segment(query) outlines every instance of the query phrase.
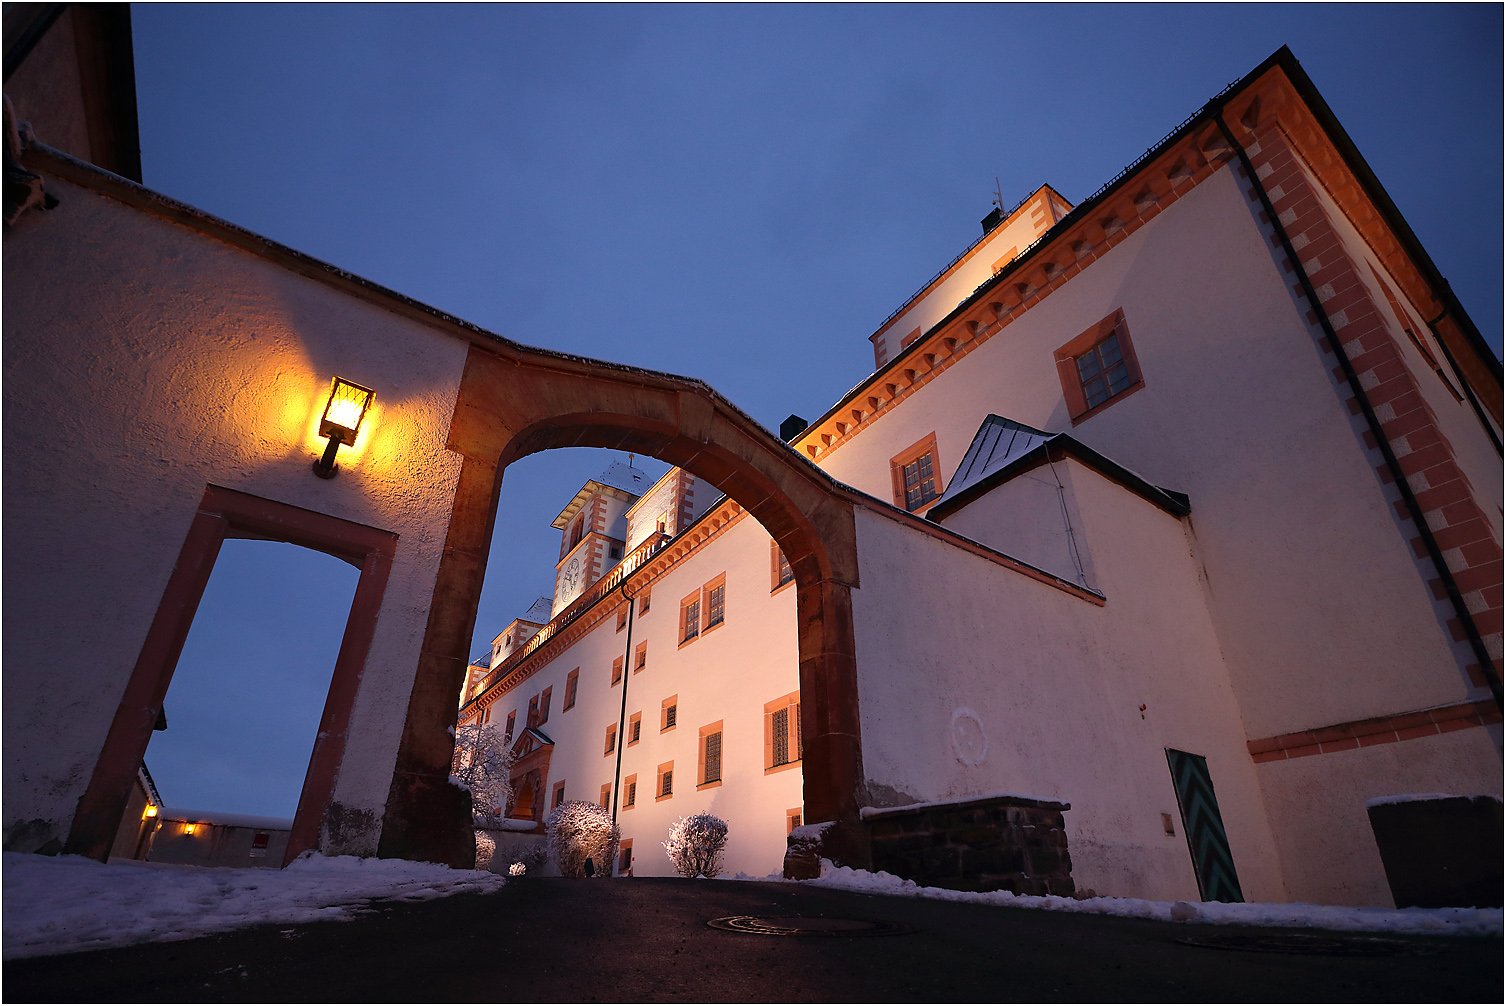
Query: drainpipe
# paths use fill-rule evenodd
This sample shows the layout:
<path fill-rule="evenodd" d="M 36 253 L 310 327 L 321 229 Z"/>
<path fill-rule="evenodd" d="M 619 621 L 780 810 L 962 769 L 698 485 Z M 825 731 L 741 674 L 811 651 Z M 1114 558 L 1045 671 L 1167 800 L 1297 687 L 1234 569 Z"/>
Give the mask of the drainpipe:
<path fill-rule="evenodd" d="M 1214 117 L 1224 137 L 1236 153 L 1248 179 L 1252 183 L 1267 218 L 1273 228 L 1329 343 L 1331 350 L 1337 358 L 1395 485 L 1399 490 L 1408 513 L 1421 538 L 1488 684 L 1498 710 L 1502 709 L 1502 694 L 1499 674 L 1440 549 L 1393 451 L 1355 370 L 1325 311 L 1273 205 L 1246 152 L 1226 123 L 1221 105 Z"/>
<path fill-rule="evenodd" d="M 625 733 L 628 682 L 633 672 L 631 664 L 633 624 L 636 604 L 634 597 L 628 593 L 629 579 L 625 576 L 621 585 L 621 592 L 628 605 L 625 651 L 623 661 L 623 669 L 621 707 L 616 742 L 616 760 L 612 794 L 612 823 L 617 824 L 618 806 L 620 794 L 623 752 L 627 742 Z M 616 864 L 609 864 L 610 869 L 615 870 Z"/>

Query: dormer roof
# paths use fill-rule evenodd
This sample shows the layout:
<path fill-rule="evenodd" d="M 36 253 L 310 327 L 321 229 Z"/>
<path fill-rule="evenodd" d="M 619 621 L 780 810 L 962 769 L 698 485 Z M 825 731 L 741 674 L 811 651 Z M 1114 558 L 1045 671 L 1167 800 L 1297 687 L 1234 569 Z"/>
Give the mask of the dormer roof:
<path fill-rule="evenodd" d="M 636 500 L 652 485 L 645 472 L 622 462 L 614 461 L 602 475 L 585 483 L 581 489 L 553 522 L 552 526 L 562 530 L 566 528 L 579 510 L 595 495 L 606 491 L 609 495 L 626 494 Z"/>
<path fill-rule="evenodd" d="M 1141 476 L 1096 452 L 1066 433 L 1052 434 L 991 413 L 985 418 L 941 498 L 928 509 L 926 518 L 938 521 L 955 512 L 995 487 L 1041 464 L 1069 455 L 1174 516 L 1181 517 L 1190 512 L 1189 500 L 1185 494 L 1157 487 Z"/>

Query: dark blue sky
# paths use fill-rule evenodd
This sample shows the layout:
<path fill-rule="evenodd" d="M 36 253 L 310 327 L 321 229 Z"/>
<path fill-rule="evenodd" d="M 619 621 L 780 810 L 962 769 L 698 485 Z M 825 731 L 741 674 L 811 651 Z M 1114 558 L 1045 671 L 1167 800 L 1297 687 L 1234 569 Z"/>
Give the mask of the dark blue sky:
<path fill-rule="evenodd" d="M 1045 181 L 1075 202 L 1091 193 L 1220 89 L 1288 43 L 1499 355 L 1502 329 L 1502 9 L 1499 5 L 1177 6 L 403 6 L 137 5 L 133 11 L 144 174 L 149 186 L 519 341 L 704 378 L 771 429 L 791 412 L 814 418 L 873 367 L 868 335 L 905 299 L 976 236 L 998 176 L 1008 206 Z M 529 458 L 509 471 L 475 650 L 551 585 L 559 538 L 547 524 L 582 482 L 611 460 L 603 452 L 569 451 Z M 265 730 L 270 751 L 297 750 L 298 779 L 313 738 Z M 210 652 L 230 619 L 206 611 L 195 628 Z M 291 814 L 297 791 L 273 799 L 222 808 Z M 189 798 L 160 778 L 169 803 L 202 804 L 224 788 Z"/>

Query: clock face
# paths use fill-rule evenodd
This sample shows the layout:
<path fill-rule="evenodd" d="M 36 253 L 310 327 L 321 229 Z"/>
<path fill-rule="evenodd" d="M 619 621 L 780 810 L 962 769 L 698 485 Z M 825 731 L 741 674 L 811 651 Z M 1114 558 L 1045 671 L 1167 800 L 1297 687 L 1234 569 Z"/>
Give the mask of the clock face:
<path fill-rule="evenodd" d="M 579 580 L 580 562 L 578 555 L 568 563 L 562 573 L 562 586 L 566 594 L 574 593 Z"/>

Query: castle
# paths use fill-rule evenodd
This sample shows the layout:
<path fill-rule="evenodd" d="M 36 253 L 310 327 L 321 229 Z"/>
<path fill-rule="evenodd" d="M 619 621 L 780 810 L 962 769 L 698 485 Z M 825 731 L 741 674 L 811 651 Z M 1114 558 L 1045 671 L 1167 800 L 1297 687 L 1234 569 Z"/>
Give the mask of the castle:
<path fill-rule="evenodd" d="M 1398 897 L 1370 802 L 1418 793 L 1501 794 L 1501 366 L 1291 53 L 1283 49 L 1205 105 L 1100 190 L 1074 206 L 1048 187 L 984 219 L 982 236 L 871 335 L 875 370 L 819 417 L 772 434 L 700 381 L 523 346 L 148 190 L 129 176 L 134 107 L 103 72 L 68 94 L 45 92 L 91 51 L 129 67 L 129 38 L 72 8 L 55 23 L 101 35 L 98 48 L 49 49 L 50 20 L 7 81 L 5 848 L 106 856 L 130 811 L 137 771 L 219 546 L 227 537 L 268 537 L 339 555 L 362 570 L 284 860 L 306 851 L 474 863 L 468 794 L 448 783 L 457 717 L 512 724 L 519 813 L 537 821 L 559 799 L 601 800 L 616 808 L 635 875 L 668 872 L 658 847 L 670 819 L 705 808 L 730 821 L 729 869 L 806 876 L 821 857 L 957 885 L 1149 897 L 1385 904 Z M 674 467 L 650 486 L 629 460 L 616 461 L 560 512 L 561 550 L 554 600 L 522 614 L 480 664 L 468 653 L 503 470 L 520 456 L 567 445 L 652 456 Z"/>

